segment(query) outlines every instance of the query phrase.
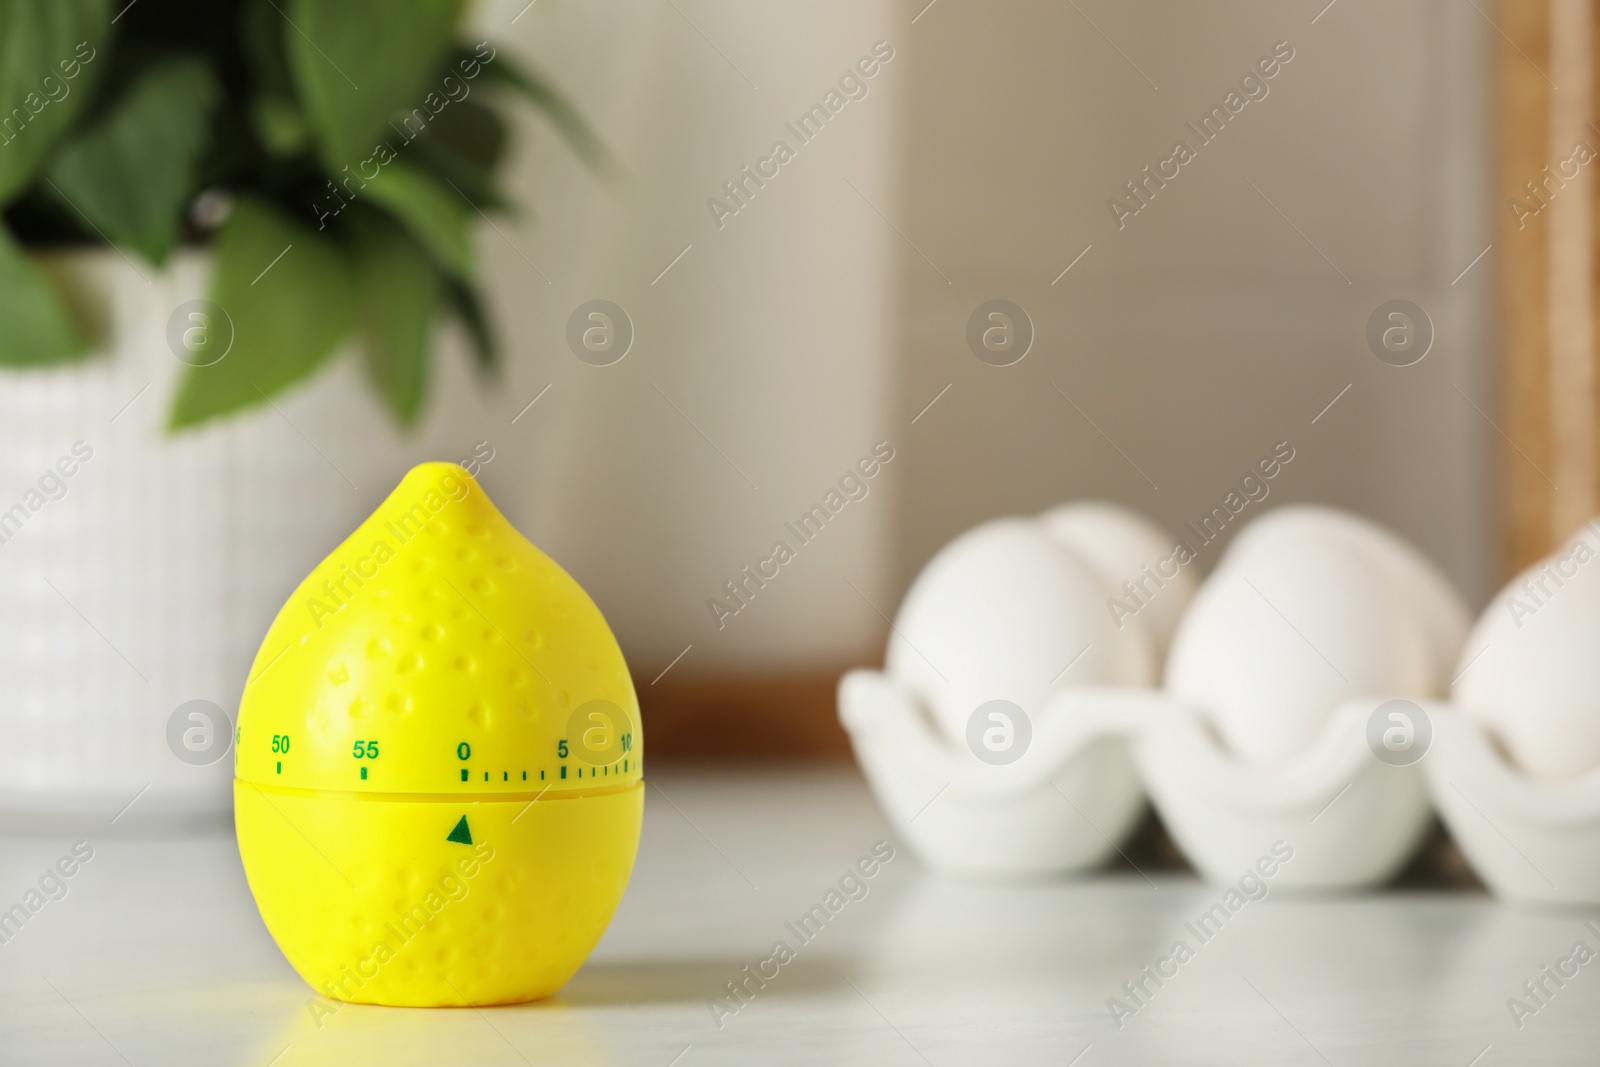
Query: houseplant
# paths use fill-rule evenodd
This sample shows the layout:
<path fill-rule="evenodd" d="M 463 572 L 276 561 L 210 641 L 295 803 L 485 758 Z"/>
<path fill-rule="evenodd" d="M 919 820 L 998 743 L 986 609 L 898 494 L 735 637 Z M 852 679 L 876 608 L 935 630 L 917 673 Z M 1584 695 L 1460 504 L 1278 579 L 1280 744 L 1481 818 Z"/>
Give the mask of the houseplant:
<path fill-rule="evenodd" d="M 168 723 L 192 699 L 235 710 L 255 643 L 297 580 L 365 515 L 410 464 L 426 457 L 489 462 L 502 427 L 497 396 L 468 380 L 495 366 L 494 338 L 481 303 L 470 231 L 481 213 L 513 209 L 495 181 L 516 99 L 530 101 L 591 164 L 604 153 L 563 99 L 489 43 L 461 42 L 461 0 L 0 0 L 0 635 L 0 821 L 179 820 L 226 810 L 229 759 L 195 765 L 169 751 Z M 453 316 L 465 331 L 434 329 Z"/>
<path fill-rule="evenodd" d="M 353 331 L 361 338 L 369 378 L 401 424 L 416 420 L 426 393 L 431 327 L 443 311 L 465 324 L 483 367 L 494 366 L 496 346 L 477 290 L 471 232 L 481 213 L 510 207 L 494 180 L 507 138 L 501 106 L 510 92 L 545 113 L 588 161 L 600 162 L 602 150 L 570 106 L 547 85 L 489 44 L 459 39 L 465 0 L 176 0 L 123 6 L 126 0 L 3 0 L 0 9 L 0 328 L 0 367 L 45 366 L 88 356 L 96 341 L 74 316 L 72 295 L 24 256 L 21 246 L 95 242 L 160 268 L 182 244 L 210 242 L 215 260 L 209 297 L 222 314 L 202 314 L 184 334 L 194 356 L 170 410 L 170 427 L 181 430 L 262 402 L 316 371 Z M 219 341 L 229 341 L 225 358 L 210 358 Z"/>

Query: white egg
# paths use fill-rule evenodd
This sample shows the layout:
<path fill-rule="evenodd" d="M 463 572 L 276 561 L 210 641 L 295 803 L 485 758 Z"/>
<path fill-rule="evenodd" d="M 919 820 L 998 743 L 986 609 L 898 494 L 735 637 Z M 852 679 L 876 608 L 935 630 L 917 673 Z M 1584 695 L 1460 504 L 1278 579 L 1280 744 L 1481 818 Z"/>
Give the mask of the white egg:
<path fill-rule="evenodd" d="M 1243 560 L 1262 546 L 1282 540 L 1293 541 L 1304 534 L 1320 534 L 1345 541 L 1362 554 L 1402 593 L 1408 609 L 1417 612 L 1427 633 L 1435 674 L 1446 683 L 1453 676 L 1472 618 L 1466 602 L 1444 573 L 1420 550 L 1388 528 L 1350 512 L 1324 506 L 1296 505 L 1276 508 L 1247 525 L 1229 547 L 1223 561 Z"/>
<path fill-rule="evenodd" d="M 1347 700 L 1371 696 L 1426 697 L 1437 694 L 1426 635 L 1414 615 L 1405 610 L 1404 597 L 1364 555 L 1338 539 L 1300 530 L 1293 536 L 1261 543 L 1238 560 L 1226 560 L 1201 587 L 1176 633 L 1165 673 L 1169 691 L 1194 703 L 1211 721 L 1225 744 L 1241 757 L 1262 763 L 1293 758 L 1313 743 L 1338 705 Z"/>
<path fill-rule="evenodd" d="M 1034 521 L 1013 518 L 990 521 L 965 532 L 939 551 L 918 575 L 900 608 L 890 635 L 885 666 L 923 699 L 948 737 L 963 742 L 971 713 L 990 699 L 1006 699 L 1020 706 L 1035 724 L 1040 723 L 1048 697 L 1060 687 L 1089 684 L 1151 685 L 1154 669 L 1146 642 L 1131 627 L 1118 631 L 1106 606 L 1109 593 L 1093 569 L 1050 539 Z"/>
<path fill-rule="evenodd" d="M 1518 766 L 1534 776 L 1551 778 L 1575 776 L 1600 767 L 1600 558 L 1600 520 L 1595 520 L 1553 555 L 1522 572 L 1490 602 L 1466 641 L 1453 694 L 1456 703 L 1491 732 Z"/>
<path fill-rule="evenodd" d="M 1072 550 L 1095 570 L 1116 597 L 1137 610 L 1132 616 L 1121 616 L 1122 624 L 1137 626 L 1147 637 L 1157 664 L 1163 662 L 1176 627 L 1194 594 L 1197 583 L 1194 576 L 1175 561 L 1173 550 L 1178 540 L 1167 531 L 1132 510 L 1107 502 L 1087 501 L 1060 506 L 1042 514 L 1038 520 L 1048 535 Z"/>

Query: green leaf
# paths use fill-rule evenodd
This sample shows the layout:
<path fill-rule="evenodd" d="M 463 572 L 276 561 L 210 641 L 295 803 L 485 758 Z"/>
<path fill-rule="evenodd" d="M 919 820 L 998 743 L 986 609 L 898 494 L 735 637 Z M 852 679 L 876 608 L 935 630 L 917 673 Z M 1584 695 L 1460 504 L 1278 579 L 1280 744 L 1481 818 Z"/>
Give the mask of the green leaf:
<path fill-rule="evenodd" d="M 504 121 L 495 111 L 473 100 L 461 100 L 448 104 L 406 147 L 406 156 L 425 170 L 450 184 L 476 208 L 511 213 L 515 206 L 501 193 L 494 179 L 493 171 L 503 154 L 507 138 Z"/>
<path fill-rule="evenodd" d="M 285 98 L 262 96 L 256 99 L 250 110 L 256 133 L 270 154 L 280 158 L 292 157 L 305 149 L 309 140 L 309 132 L 300 113 Z"/>
<path fill-rule="evenodd" d="M 11 367 L 50 365 L 78 359 L 88 354 L 89 346 L 74 322 L 65 302 L 51 281 L 23 252 L 4 227 L 0 225 L 0 365 Z"/>
<path fill-rule="evenodd" d="M 260 403 L 316 370 L 333 352 L 350 328 L 356 301 L 348 260 L 336 245 L 309 228 L 290 221 L 276 209 L 253 197 L 240 197 L 215 243 L 211 299 L 226 312 L 233 330 L 232 345 L 216 364 L 186 369 L 168 424 L 173 431 Z"/>
<path fill-rule="evenodd" d="M 292 27 L 285 37 L 291 73 L 328 169 L 336 174 L 346 165 L 353 167 L 372 155 L 378 142 L 393 136 L 388 124 L 393 114 L 419 107 L 443 74 L 443 63 L 450 51 L 464 0 L 280 0 Z"/>
<path fill-rule="evenodd" d="M 522 94 L 534 107 L 547 115 L 581 159 L 595 171 L 605 174 L 616 173 L 621 170 L 614 157 L 573 106 L 554 87 L 537 75 L 517 65 L 506 55 L 496 54 L 492 60 L 484 63 L 483 68 L 494 80 Z"/>
<path fill-rule="evenodd" d="M 0 4 L 0 205 L 9 202 L 28 185 L 42 160 L 89 99 L 94 81 L 107 61 L 101 54 L 110 26 L 109 0 L 3 0 Z"/>
<path fill-rule="evenodd" d="M 494 168 L 502 158 L 507 140 L 506 124 L 496 111 L 468 98 L 450 102 L 422 131 L 422 141 L 487 170 Z"/>
<path fill-rule="evenodd" d="M 458 280 L 446 279 L 445 294 L 452 308 L 466 330 L 471 341 L 480 370 L 489 373 L 497 372 L 499 363 L 499 353 L 497 339 L 476 290 Z"/>
<path fill-rule="evenodd" d="M 383 165 L 377 176 L 360 189 L 360 194 L 381 206 L 398 219 L 441 268 L 458 278 L 469 279 L 475 274 L 475 258 L 471 228 L 472 206 L 460 190 L 436 180 L 424 171 L 400 160 Z"/>
<path fill-rule="evenodd" d="M 254 131 L 270 154 L 278 158 L 288 158 L 306 150 L 310 141 L 310 131 L 294 99 L 294 89 L 285 52 L 285 35 L 293 32 L 273 0 L 249 0 L 239 12 L 239 43 L 247 59 L 252 78 L 254 97 L 248 108 Z"/>
<path fill-rule="evenodd" d="M 208 66 L 197 58 L 165 62 L 147 71 L 98 123 L 64 143 L 46 173 L 56 195 L 113 243 L 134 249 L 156 264 L 164 262 L 182 232 L 184 208 L 194 192 L 196 169 L 209 142 L 209 119 L 223 92 Z"/>
<path fill-rule="evenodd" d="M 512 202 L 499 188 L 492 173 L 448 152 L 439 151 L 434 145 L 419 143 L 409 151 L 409 156 L 420 168 L 431 176 L 453 187 L 470 207 L 520 218 L 531 217 L 531 212 Z"/>
<path fill-rule="evenodd" d="M 263 95 L 286 99 L 293 95 L 293 86 L 285 53 L 285 37 L 294 32 L 288 25 L 275 0 L 248 0 L 239 12 L 238 26 L 240 47 L 246 57 L 256 90 Z"/>
<path fill-rule="evenodd" d="M 426 390 L 433 324 L 440 293 L 440 278 L 424 252 L 399 226 L 374 212 L 351 218 L 361 327 L 364 337 L 367 373 L 403 427 L 413 425 L 419 413 Z"/>

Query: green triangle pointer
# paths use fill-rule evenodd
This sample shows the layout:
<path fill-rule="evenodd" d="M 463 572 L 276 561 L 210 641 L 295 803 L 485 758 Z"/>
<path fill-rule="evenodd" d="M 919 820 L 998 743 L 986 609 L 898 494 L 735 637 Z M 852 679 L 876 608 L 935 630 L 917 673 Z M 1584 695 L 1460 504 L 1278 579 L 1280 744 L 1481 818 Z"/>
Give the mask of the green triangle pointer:
<path fill-rule="evenodd" d="M 469 845 L 473 843 L 466 816 L 464 814 L 447 837 L 448 841 Z"/>

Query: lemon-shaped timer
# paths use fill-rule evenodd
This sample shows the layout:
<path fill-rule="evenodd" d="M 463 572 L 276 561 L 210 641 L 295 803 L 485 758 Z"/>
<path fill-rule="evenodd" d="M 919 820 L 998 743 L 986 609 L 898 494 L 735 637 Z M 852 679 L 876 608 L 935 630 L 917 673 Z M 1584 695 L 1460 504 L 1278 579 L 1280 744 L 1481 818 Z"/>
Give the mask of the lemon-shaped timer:
<path fill-rule="evenodd" d="M 241 859 L 261 916 L 290 963 L 316 990 L 338 1000 L 404 1006 L 482 1005 L 521 1002 L 550 995 L 569 979 L 597 943 L 625 890 L 640 834 L 644 791 L 637 701 L 623 656 L 599 610 L 576 582 L 508 523 L 469 474 L 455 464 L 428 463 L 411 470 L 388 500 L 298 586 L 267 632 L 242 697 L 236 742 L 235 817 Z"/>

